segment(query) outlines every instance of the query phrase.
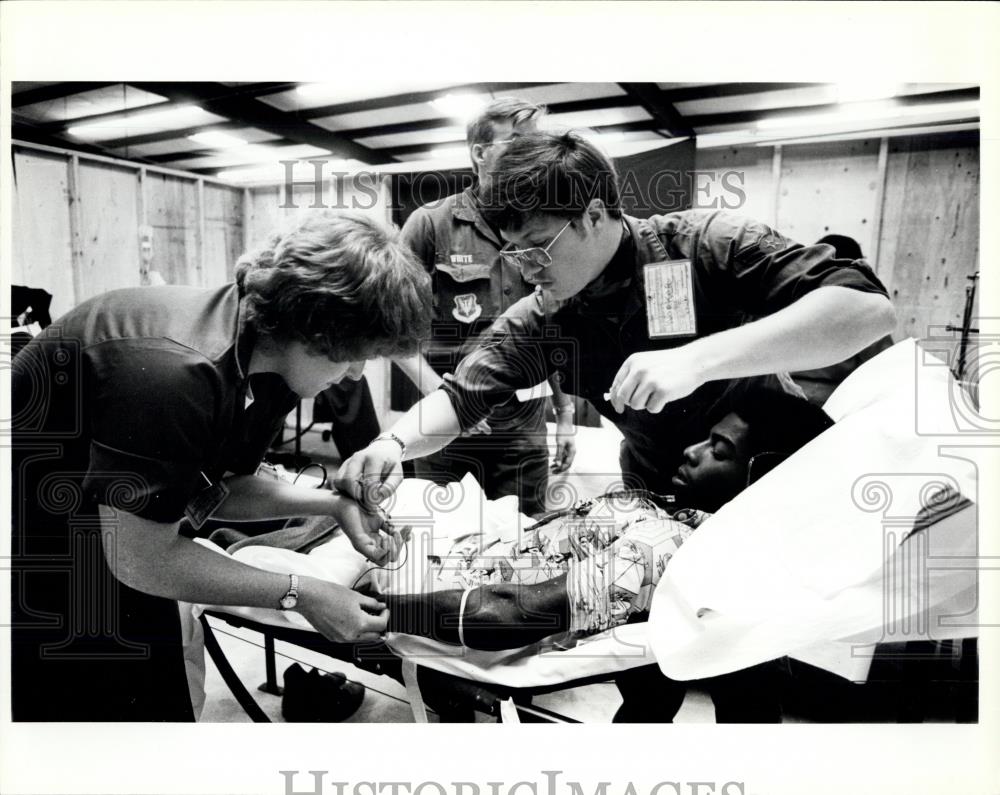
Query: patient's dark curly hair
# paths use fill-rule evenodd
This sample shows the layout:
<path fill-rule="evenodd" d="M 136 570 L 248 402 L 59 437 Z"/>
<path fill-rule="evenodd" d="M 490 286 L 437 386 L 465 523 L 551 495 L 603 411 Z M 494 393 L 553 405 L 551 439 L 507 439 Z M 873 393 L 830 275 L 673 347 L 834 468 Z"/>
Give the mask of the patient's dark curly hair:
<path fill-rule="evenodd" d="M 774 388 L 758 385 L 751 385 L 731 391 L 720 407 L 724 413 L 735 413 L 748 425 L 746 442 L 751 460 L 758 456 L 757 462 L 747 474 L 751 482 L 758 479 L 834 424 L 832 418 L 820 407 L 805 399 Z"/>
<path fill-rule="evenodd" d="M 273 235 L 260 249 L 243 255 L 235 266 L 235 279 L 245 303 L 247 320 L 260 336 L 278 343 L 299 341 L 334 361 L 353 361 L 382 356 L 408 355 L 416 352 L 419 341 L 428 337 L 432 303 L 430 277 L 395 231 L 358 212 L 323 210 L 304 215 L 289 231 Z"/>

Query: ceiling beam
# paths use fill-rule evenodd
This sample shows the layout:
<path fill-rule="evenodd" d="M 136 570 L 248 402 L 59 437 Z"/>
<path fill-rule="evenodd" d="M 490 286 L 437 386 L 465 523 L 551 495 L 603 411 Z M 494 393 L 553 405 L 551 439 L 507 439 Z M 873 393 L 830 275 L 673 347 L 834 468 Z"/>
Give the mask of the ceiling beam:
<path fill-rule="evenodd" d="M 224 88 L 229 88 L 231 92 L 230 96 L 239 96 L 245 98 L 257 98 L 263 96 L 267 96 L 293 89 L 301 84 L 297 82 L 257 82 L 255 83 L 242 83 L 232 86 L 224 86 Z"/>
<path fill-rule="evenodd" d="M 146 111 L 168 110 L 171 104 L 165 98 L 163 102 L 158 102 L 138 107 L 111 111 L 54 122 L 42 123 L 48 134 L 57 135 L 72 126 L 124 118 Z M 220 96 L 240 97 L 248 99 L 280 92 L 298 84 L 296 83 L 282 82 L 278 83 L 271 82 L 267 83 L 249 83 L 236 86 L 220 86 Z M 97 87 L 116 84 L 62 83 L 58 86 L 84 86 Z M 74 88 L 67 91 L 67 95 L 89 89 Z M 117 83 L 126 87 L 133 86 L 140 87 L 134 83 Z"/>
<path fill-rule="evenodd" d="M 411 121 L 342 130 L 341 132 L 359 140 L 365 138 L 386 135 L 425 131 L 462 125 L 453 118 L 445 117 Z M 625 95 L 612 96 L 552 103 L 546 106 L 550 115 L 556 114 L 609 109 L 632 106 L 634 103 Z"/>
<path fill-rule="evenodd" d="M 680 137 L 691 136 L 694 132 L 683 117 L 668 100 L 664 99 L 663 94 L 655 83 L 629 83 L 618 83 L 633 102 L 641 107 L 666 131 L 673 137 Z"/>
<path fill-rule="evenodd" d="M 175 131 L 168 130 L 123 137 L 104 142 L 107 149 L 120 148 L 172 140 L 203 132 L 231 130 L 245 128 L 246 124 L 229 122 L 209 124 Z M 603 109 L 620 106 L 625 97 L 621 95 L 555 103 L 549 106 L 549 113 L 564 113 Z M 341 108 L 341 113 L 369 110 L 413 103 L 400 101 L 401 98 L 418 96 L 412 94 L 361 101 L 327 108 Z M 319 118 L 310 109 L 305 111 L 285 111 L 290 118 L 301 119 Z M 83 123 L 78 119 L 66 124 L 56 122 L 48 132 L 56 135 L 72 124 Z M 118 118 L 135 112 L 117 111 L 91 118 L 97 120 Z M 429 129 L 453 125 L 455 121 L 448 119 L 437 119 L 438 125 Z M 473 85 L 514 86 L 532 86 L 549 84 L 469 84 Z M 351 138 L 359 138 L 353 131 L 336 131 L 340 134 L 349 134 Z M 442 92 L 420 92 L 433 98 Z M 161 107 L 167 103 L 159 103 L 155 106 L 149 106 L 150 110 Z M 394 102 L 385 104 L 386 99 Z"/>
<path fill-rule="evenodd" d="M 202 157 L 217 156 L 231 153 L 240 149 L 199 148 L 191 150 L 179 150 L 168 153 L 156 155 L 147 155 L 146 158 L 150 163 L 166 164 Z M 296 145 L 286 140 L 274 138 L 264 141 L 254 142 L 251 146 L 264 145 L 270 146 L 277 145 Z"/>
<path fill-rule="evenodd" d="M 613 95 L 609 96 L 551 103 L 546 106 L 549 115 L 600 110 L 613 108 L 628 107 L 632 104 L 625 95 Z"/>
<path fill-rule="evenodd" d="M 179 163 L 203 157 L 215 157 L 232 152 L 209 149 L 173 154 L 168 161 L 164 156 L 148 159 L 160 165 L 196 173 L 208 173 L 217 171 L 221 169 L 244 168 L 256 166 L 263 167 L 286 160 L 302 161 L 335 159 L 333 155 L 326 153 L 319 153 L 314 155 L 290 157 L 283 156 L 280 150 L 276 151 L 273 160 L 262 161 L 258 158 L 227 163 L 223 165 L 199 166 L 173 166 L 169 163 Z M 286 142 L 282 142 L 285 147 L 290 145 Z"/>
<path fill-rule="evenodd" d="M 230 132 L 247 128 L 247 124 L 231 121 L 191 127 L 129 136 L 101 141 L 100 145 L 108 149 L 114 149 L 145 145 L 166 141 L 184 139 L 192 135 L 204 132 Z"/>
<path fill-rule="evenodd" d="M 685 119 L 694 129 L 734 124 L 752 123 L 766 119 L 774 119 L 828 112 L 844 107 L 842 103 L 825 103 L 817 105 L 763 109 L 748 111 L 741 111 L 690 116 Z M 893 103 L 904 107 L 972 100 L 979 99 L 979 88 L 968 88 L 893 97 Z"/>
<path fill-rule="evenodd" d="M 52 122 L 45 122 L 39 123 L 39 129 L 43 130 L 50 135 L 62 135 L 71 127 L 79 125 L 113 121 L 138 115 L 147 112 L 157 112 L 170 109 L 173 104 L 165 100 L 147 105 L 105 112 L 97 114 Z"/>
<path fill-rule="evenodd" d="M 11 107 L 16 108 L 38 103 L 60 99 L 76 94 L 121 84 L 114 82 L 62 82 L 20 91 L 15 91 L 11 98 Z"/>
<path fill-rule="evenodd" d="M 388 108 L 429 102 L 449 93 L 460 92 L 486 92 L 494 94 L 554 84 L 546 82 L 533 83 L 467 83 L 431 90 L 412 92 L 315 107 L 294 111 L 300 118 L 307 119 L 323 118 L 364 111 L 379 110 Z"/>
<path fill-rule="evenodd" d="M 664 89 L 660 89 L 662 98 L 666 101 L 672 103 L 737 96 L 743 96 L 776 91 L 819 87 L 828 84 L 820 83 L 764 83 L 742 82 L 740 83 L 722 83 Z"/>
<path fill-rule="evenodd" d="M 427 131 L 459 126 L 464 130 L 464 124 L 453 118 L 440 117 L 431 119 L 415 120 L 346 130 L 342 132 L 359 140 L 371 137 Z"/>
<path fill-rule="evenodd" d="M 599 125 L 588 128 L 600 133 L 630 132 L 639 131 L 655 131 L 662 134 L 667 138 L 682 137 L 685 136 L 674 136 L 666 133 L 663 129 L 661 124 L 655 119 L 647 119 L 643 120 L 637 120 L 628 122 Z"/>
<path fill-rule="evenodd" d="M 215 83 L 190 83 L 186 84 L 151 82 L 140 82 L 133 84 L 145 90 L 162 95 L 177 103 L 195 103 L 207 111 L 264 131 L 296 143 L 313 145 L 330 151 L 339 157 L 354 159 L 371 164 L 391 162 L 384 154 L 359 144 L 339 132 L 331 132 L 256 100 L 227 96 L 226 87 Z"/>
<path fill-rule="evenodd" d="M 618 132 L 655 131 L 667 138 L 673 137 L 660 132 L 658 122 L 653 119 L 646 119 L 614 124 L 598 125 L 587 128 L 599 132 Z M 463 138 L 432 143 L 422 143 L 381 148 L 379 151 L 396 157 L 401 155 L 416 154 L 442 147 L 447 147 L 466 144 Z"/>
<path fill-rule="evenodd" d="M 471 83 L 433 90 L 408 93 L 304 109 L 298 112 L 301 117 L 309 119 L 323 118 L 370 110 L 375 110 L 428 102 L 450 92 L 471 91 L 488 91 L 495 94 L 522 89 L 559 84 L 546 82 L 542 83 Z M 758 93 L 777 90 L 819 86 L 823 83 L 722 83 L 666 90 L 661 93 L 667 101 L 674 102 Z M 578 102 L 584 105 L 580 110 L 605 108 L 626 104 L 622 95 L 549 104 L 549 112 L 573 112 L 569 107 Z M 564 104 L 567 109 L 553 110 Z M 594 103 L 591 107 L 583 103 Z"/>
<path fill-rule="evenodd" d="M 239 169 L 267 168 L 271 166 L 276 166 L 284 162 L 291 161 L 298 163 L 307 163 L 313 161 L 317 161 L 329 163 L 337 159 L 334 155 L 328 154 L 318 154 L 303 158 L 283 158 L 279 160 L 264 162 L 230 163 L 232 164 L 208 166 L 178 167 L 183 171 L 195 174 L 214 176 L 223 171 Z M 337 173 L 337 167 L 323 166 L 324 173 L 331 174 Z"/>

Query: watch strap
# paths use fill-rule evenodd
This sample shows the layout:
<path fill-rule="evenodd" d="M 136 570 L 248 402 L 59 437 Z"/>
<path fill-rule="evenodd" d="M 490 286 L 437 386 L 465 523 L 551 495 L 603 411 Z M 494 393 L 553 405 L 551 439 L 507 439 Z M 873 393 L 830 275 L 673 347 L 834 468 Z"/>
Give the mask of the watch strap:
<path fill-rule="evenodd" d="M 402 439 L 390 431 L 386 431 L 381 433 L 374 438 L 373 442 L 386 440 L 393 441 L 399 445 L 401 450 L 401 455 L 404 455 L 406 450 L 406 444 Z"/>
<path fill-rule="evenodd" d="M 279 601 L 280 609 L 285 610 L 291 609 L 296 606 L 298 598 L 299 579 L 297 574 L 289 574 L 289 587 L 287 591 Z"/>

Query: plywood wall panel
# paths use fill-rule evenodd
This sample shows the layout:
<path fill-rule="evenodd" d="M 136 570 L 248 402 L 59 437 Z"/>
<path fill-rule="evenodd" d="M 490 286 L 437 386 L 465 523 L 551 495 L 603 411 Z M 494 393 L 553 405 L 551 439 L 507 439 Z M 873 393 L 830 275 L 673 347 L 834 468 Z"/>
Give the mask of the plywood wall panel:
<path fill-rule="evenodd" d="M 872 235 L 878 210 L 876 204 L 879 193 L 878 139 L 841 142 L 783 147 L 778 195 L 777 228 L 786 236 L 807 246 L 826 234 L 842 234 L 856 239 L 866 254 L 873 252 Z"/>
<path fill-rule="evenodd" d="M 287 198 L 283 186 L 271 186 L 252 188 L 249 214 L 250 222 L 249 237 L 254 243 L 261 242 L 271 233 L 288 227 L 295 219 L 318 209 L 340 209 L 358 212 L 385 223 L 389 217 L 389 202 L 387 186 L 376 176 L 366 176 L 358 180 L 350 179 L 325 181 L 319 194 L 319 202 L 323 207 L 314 207 L 318 198 L 315 187 L 310 183 L 295 184 Z"/>
<path fill-rule="evenodd" d="M 154 250 L 152 267 L 170 284 L 198 284 L 199 252 L 198 232 L 199 228 L 199 211 L 197 185 L 195 181 L 149 172 L 147 176 L 147 221 L 153 228 Z"/>
<path fill-rule="evenodd" d="M 882 242 L 883 251 L 892 258 L 892 269 L 884 275 L 898 311 L 897 335 L 924 338 L 935 328 L 950 324 L 961 325 L 967 277 L 978 269 L 979 195 L 979 150 L 977 146 L 942 146 L 940 141 L 916 139 L 896 139 L 889 148 Z"/>
<path fill-rule="evenodd" d="M 14 183 L 12 209 L 12 283 L 47 290 L 53 297 L 50 313 L 54 319 L 72 308 L 76 302 L 72 274 L 72 250 L 69 205 L 69 161 L 67 157 L 29 150 L 15 149 L 13 156 Z"/>
<path fill-rule="evenodd" d="M 772 164 L 773 147 L 747 147 L 702 149 L 697 151 L 696 164 L 698 172 L 706 172 L 714 176 L 711 193 L 696 195 L 696 206 L 704 206 L 707 201 L 718 200 L 718 209 L 728 209 L 774 225 L 772 202 L 773 188 Z M 721 207 L 723 201 L 739 206 L 734 208 Z M 706 177 L 700 177 L 700 184 L 706 185 L 710 184 Z M 732 189 L 725 189 L 725 185 L 737 187 L 742 194 Z"/>
<path fill-rule="evenodd" d="M 204 250 L 203 277 L 205 286 L 218 286 L 233 280 L 233 265 L 243 251 L 244 220 L 243 205 L 243 190 L 210 184 L 205 184 L 204 189 L 205 208 L 204 212 L 205 246 Z"/>
<path fill-rule="evenodd" d="M 113 289 L 140 286 L 138 171 L 81 159 L 79 166 L 79 180 L 78 184 L 81 254 L 78 277 L 82 292 L 77 298 L 78 302 Z"/>
<path fill-rule="evenodd" d="M 284 217 L 284 213 L 279 207 L 282 201 L 280 187 L 267 186 L 250 189 L 250 204 L 248 213 L 249 227 L 248 236 L 252 248 L 264 242 L 267 236 L 280 227 Z"/>

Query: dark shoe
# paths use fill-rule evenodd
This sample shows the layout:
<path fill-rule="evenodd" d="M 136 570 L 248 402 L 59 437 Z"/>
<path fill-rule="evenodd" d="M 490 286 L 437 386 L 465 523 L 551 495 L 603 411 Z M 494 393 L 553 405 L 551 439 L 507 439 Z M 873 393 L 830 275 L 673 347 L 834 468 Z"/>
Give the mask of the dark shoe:
<path fill-rule="evenodd" d="M 286 722 L 338 722 L 350 718 L 358 709 L 363 701 L 365 690 L 360 684 L 350 681 L 341 673 L 325 674 L 314 668 L 307 673 L 298 663 L 294 663 L 284 672 L 284 691 L 282 699 L 282 715 Z"/>

